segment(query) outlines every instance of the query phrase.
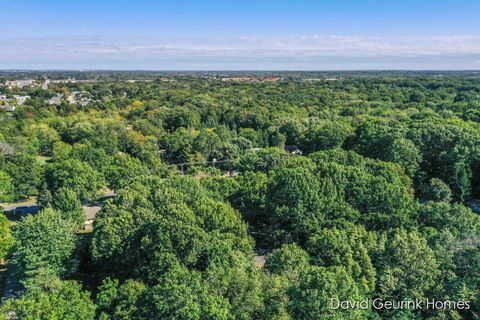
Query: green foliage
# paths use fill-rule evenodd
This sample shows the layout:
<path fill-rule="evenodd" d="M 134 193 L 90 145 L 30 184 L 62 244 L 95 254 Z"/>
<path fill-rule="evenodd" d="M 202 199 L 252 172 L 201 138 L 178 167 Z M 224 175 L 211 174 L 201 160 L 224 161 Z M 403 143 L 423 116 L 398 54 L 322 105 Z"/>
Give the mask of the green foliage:
<path fill-rule="evenodd" d="M 267 223 L 267 216 L 265 212 L 266 204 L 266 198 L 268 183 L 268 177 L 265 173 L 248 171 L 238 177 L 238 182 L 239 186 L 236 192 L 231 197 L 232 204 L 241 211 L 243 216 L 250 225 L 257 227 L 264 227 L 264 224 Z"/>
<path fill-rule="evenodd" d="M 247 172 L 239 179 L 239 189 L 232 197 L 232 202 L 258 232 L 256 238 L 265 245 L 272 246 L 293 241 L 303 245 L 313 233 L 327 226 L 342 226 L 357 222 L 361 223 L 371 230 L 387 230 L 394 227 L 415 225 L 414 217 L 416 208 L 410 179 L 406 176 L 400 166 L 392 164 L 364 158 L 354 153 L 337 150 L 313 153 L 310 160 L 299 156 L 285 162 L 284 166 L 270 171 L 268 175 Z"/>
<path fill-rule="evenodd" d="M 265 265 L 265 269 L 274 274 L 277 274 L 285 276 L 290 279 L 295 280 L 299 277 L 297 276 L 309 266 L 310 258 L 307 252 L 302 249 L 296 244 L 285 244 L 281 248 L 273 250 L 271 254 L 268 257 Z"/>
<path fill-rule="evenodd" d="M 290 168 L 279 170 L 272 175 L 268 193 L 268 206 L 266 211 L 269 212 L 269 218 L 268 227 L 273 241 L 277 242 L 288 242 L 293 241 L 303 243 L 312 232 L 322 226 L 325 218 L 322 208 L 322 199 L 317 195 L 321 194 L 321 187 L 319 181 L 311 171 L 303 168 Z"/>
<path fill-rule="evenodd" d="M 83 224 L 86 220 L 85 213 L 81 203 L 76 194 L 73 190 L 63 187 L 58 189 L 52 199 L 51 204 L 52 208 L 61 213 L 62 219 L 73 222 L 79 226 Z"/>
<path fill-rule="evenodd" d="M 71 274 L 76 268 L 77 262 L 74 256 L 75 245 L 77 240 L 74 231 L 76 227 L 75 223 L 67 220 L 64 220 L 61 213 L 52 209 L 45 209 L 36 215 L 27 217 L 15 226 L 13 234 L 16 240 L 16 244 L 14 254 L 14 259 L 20 268 L 24 277 L 28 277 L 35 273 L 38 269 L 43 268 L 51 269 L 58 276 L 65 276 Z"/>
<path fill-rule="evenodd" d="M 75 77 L 86 81 L 64 84 L 50 83 L 48 91 L 40 88 L 6 89 L 6 95 L 27 94 L 32 97 L 13 114 L 0 113 L 0 202 L 21 200 L 34 195 L 43 211 L 20 221 L 13 229 L 16 240 L 13 249 L 8 220 L 0 217 L 0 259 L 12 251 L 25 292 L 2 307 L 0 318 L 16 313 L 20 319 L 204 319 L 278 320 L 317 319 L 474 319 L 480 312 L 479 236 L 480 218 L 464 204 L 480 196 L 479 75 L 459 72 L 439 78 L 429 73 L 313 73 L 289 72 L 282 75 L 285 80 L 248 82 L 219 81 L 205 74 L 115 72 L 45 73 L 51 79 Z M 427 297 L 445 300 L 470 300 L 471 310 L 332 310 L 330 298 L 354 300 L 377 297 L 400 300 Z M 95 200 L 106 185 L 115 191 L 115 197 L 102 203 L 102 209 L 96 216 L 93 233 L 74 233 L 84 218 L 79 201 Z M 92 99 L 85 107 L 63 101 L 58 107 L 44 103 L 55 94 L 77 91 Z M 81 279 L 88 291 L 96 294 L 95 306 L 78 284 L 61 279 Z M 284 145 L 299 147 L 307 157 L 285 151 Z M 271 75 L 252 72 L 247 76 L 263 78 Z M 334 77 L 340 81 L 303 81 Z M 27 74 L 8 73 L 8 77 L 17 78 Z M 131 79 L 151 81 L 124 82 Z"/>
<path fill-rule="evenodd" d="M 13 201 L 14 197 L 14 187 L 12 183 L 12 180 L 9 175 L 2 171 L 0 171 L 0 202 L 9 202 Z"/>
<path fill-rule="evenodd" d="M 309 319 L 363 319 L 368 317 L 369 311 L 357 309 L 341 309 L 335 310 L 335 305 L 331 305 L 333 299 L 355 301 L 360 300 L 364 297 L 361 291 L 345 269 L 339 268 L 312 267 L 302 274 L 297 285 L 293 286 L 289 292 L 291 297 L 291 301 L 288 307 L 293 319 Z"/>
<path fill-rule="evenodd" d="M 10 319 L 11 314 L 15 314 L 18 319 L 33 320 L 91 320 L 95 319 L 95 312 L 96 306 L 91 300 L 88 292 L 82 290 L 80 285 L 73 281 L 66 281 L 61 284 L 60 288 L 51 291 L 35 290 L 29 290 L 19 298 L 8 300 L 0 309 L 0 311 L 6 319 Z"/>
<path fill-rule="evenodd" d="M 382 256 L 378 273 L 378 291 L 382 296 L 394 298 L 399 300 L 407 298 L 417 298 L 422 299 L 426 297 L 426 293 L 435 286 L 436 281 L 439 274 L 439 267 L 432 249 L 428 246 L 427 241 L 415 232 L 408 232 L 401 230 L 392 235 L 390 241 L 386 243 L 385 251 Z"/>
<path fill-rule="evenodd" d="M 43 172 L 41 165 L 36 161 L 35 157 L 20 153 L 18 153 L 13 156 L 8 158 L 5 164 L 4 172 L 11 177 L 14 187 L 15 199 L 21 199 L 26 198 L 31 195 L 35 195 L 38 191 L 38 190 Z"/>
<path fill-rule="evenodd" d="M 309 153 L 316 151 L 336 148 L 342 146 L 346 139 L 350 137 L 353 133 L 351 127 L 343 123 L 335 122 L 328 122 L 321 125 L 318 125 L 308 129 L 302 142 L 301 143 L 301 149 Z"/>
<path fill-rule="evenodd" d="M 394 139 L 391 145 L 389 145 L 385 156 L 385 160 L 392 162 L 397 163 L 401 165 L 405 168 L 405 172 L 411 177 L 414 177 L 417 173 L 420 164 L 422 160 L 422 156 L 420 151 L 412 141 L 402 138 Z"/>
<path fill-rule="evenodd" d="M 419 206 L 419 225 L 425 227 L 432 227 L 439 231 L 443 230 L 447 230 L 456 236 L 463 235 L 461 236 L 477 235 L 480 231 L 480 217 L 464 206 L 459 204 L 450 204 L 446 202 L 428 202 Z"/>
<path fill-rule="evenodd" d="M 452 192 L 449 186 L 440 179 L 436 178 L 432 178 L 430 181 L 429 185 L 424 188 L 423 194 L 427 200 L 438 201 L 450 202 L 452 198 Z"/>
<path fill-rule="evenodd" d="M 230 177 L 218 176 L 208 176 L 200 179 L 200 184 L 207 190 L 208 190 L 211 195 L 211 197 L 217 200 L 223 201 L 231 197 L 238 190 L 239 186 L 237 181 Z"/>
<path fill-rule="evenodd" d="M 39 153 L 43 155 L 50 156 L 52 153 L 53 144 L 60 141 L 60 137 L 58 133 L 55 129 L 48 126 L 48 124 L 39 124 L 37 125 L 33 125 L 28 128 L 28 134 L 34 139 L 38 140 L 38 145 Z"/>
<path fill-rule="evenodd" d="M 211 317 L 232 318 L 227 311 L 231 307 L 243 318 L 252 313 L 259 303 L 248 302 L 257 295 L 252 293 L 261 286 L 248 283 L 255 279 L 253 263 L 249 258 L 252 253 L 252 242 L 247 233 L 247 229 L 239 214 L 229 205 L 209 197 L 209 192 L 201 187 L 197 180 L 184 178 L 172 178 L 163 180 L 140 181 L 119 192 L 112 202 L 107 203 L 95 221 L 92 249 L 93 258 L 99 267 L 121 279 L 132 277 L 140 279 L 149 286 L 144 303 L 153 304 L 141 312 L 148 312 L 143 316 L 147 318 L 159 313 L 166 318 L 197 318 L 204 312 L 212 313 Z M 210 292 L 219 292 L 215 295 L 204 297 L 206 285 L 198 282 L 202 279 L 209 279 Z M 122 266 L 128 264 L 132 267 L 127 270 Z M 194 281 L 189 284 L 183 281 Z M 209 308 L 205 312 L 202 308 Z"/>
<path fill-rule="evenodd" d="M 312 264 L 326 267 L 335 266 L 343 267 L 356 282 L 357 286 L 364 292 L 370 292 L 374 290 L 376 273 L 368 251 L 369 244 L 364 244 L 364 242 L 369 241 L 366 231 L 359 228 L 354 228 L 350 230 L 339 230 L 335 228 L 331 229 L 324 229 L 311 237 L 308 242 L 307 247 L 312 256 Z"/>
<path fill-rule="evenodd" d="M 100 315 L 106 318 L 119 319 L 136 319 L 140 318 L 141 306 L 139 300 L 146 292 L 147 288 L 143 283 L 133 280 L 128 280 L 120 286 L 118 280 L 113 280 L 108 278 L 104 280 L 99 288 L 99 292 L 97 296 L 96 301 Z"/>
<path fill-rule="evenodd" d="M 146 293 L 142 300 L 144 306 L 140 312 L 140 319 L 147 319 L 184 320 L 205 319 L 231 320 L 235 319 L 230 311 L 231 307 L 227 299 L 208 292 L 206 285 L 202 281 L 198 273 L 191 273 L 184 269 L 178 269 L 171 271 L 161 278 L 159 284 L 149 289 Z"/>
<path fill-rule="evenodd" d="M 39 194 L 37 198 L 37 202 L 40 208 L 42 208 L 42 209 L 51 207 L 53 198 L 52 194 L 48 188 L 48 184 L 44 181 L 39 191 Z"/>
<path fill-rule="evenodd" d="M 238 166 L 238 170 L 242 172 L 247 171 L 260 171 L 265 173 L 271 170 L 275 170 L 281 165 L 283 161 L 288 155 L 286 152 L 279 148 L 265 148 L 257 151 L 253 150 L 246 152 L 244 156 L 240 158 Z"/>
<path fill-rule="evenodd" d="M 46 175 L 46 180 L 50 190 L 54 195 L 60 188 L 67 188 L 74 191 L 80 199 L 94 199 L 103 185 L 103 177 L 88 164 L 79 160 L 73 159 L 69 159 L 67 160 L 53 163 L 47 168 Z"/>
<path fill-rule="evenodd" d="M 117 190 L 121 189 L 127 186 L 130 181 L 135 178 L 148 174 L 148 168 L 138 159 L 133 157 L 126 154 L 119 154 L 114 156 L 111 166 L 107 168 L 107 172 L 106 176 L 109 184 L 112 189 Z"/>
<path fill-rule="evenodd" d="M 187 109 L 188 108 L 178 108 L 169 111 L 165 114 L 164 121 L 164 128 L 169 131 L 172 132 L 180 128 L 193 128 L 198 127 L 200 121 L 199 117 L 197 113 Z"/>
<path fill-rule="evenodd" d="M 10 253 L 15 241 L 11 233 L 10 226 L 10 221 L 6 218 L 4 214 L 0 212 L 0 260 L 4 260 L 9 254 Z"/>

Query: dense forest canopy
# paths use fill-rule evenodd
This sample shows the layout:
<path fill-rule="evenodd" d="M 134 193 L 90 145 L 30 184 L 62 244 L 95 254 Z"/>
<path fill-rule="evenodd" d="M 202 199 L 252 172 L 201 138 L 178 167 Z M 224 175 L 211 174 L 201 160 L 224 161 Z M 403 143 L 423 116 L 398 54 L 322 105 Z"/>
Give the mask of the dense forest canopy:
<path fill-rule="evenodd" d="M 280 319 L 477 319 L 480 315 L 480 218 L 475 205 L 480 197 L 480 73 L 471 72 L 284 72 L 216 72 L 182 73 L 174 72 L 0 72 L 0 90 L 5 102 L 15 106 L 14 111 L 0 108 L 0 204 L 36 199 L 41 211 L 13 222 L 11 213 L 0 216 L 0 258 L 17 267 L 22 293 L 3 302 L 0 318 L 10 319 L 13 313 L 20 319 Z M 433 299 L 440 301 L 466 301 L 468 307 L 426 309 L 332 309 L 331 298 L 351 301 Z M 83 230 L 85 215 L 82 205 L 97 200 L 110 189 L 115 195 L 103 202 L 90 230 Z M 12 87 L 6 82 L 17 79 L 34 79 L 32 86 Z M 29 96 L 20 104 L 18 96 Z"/>

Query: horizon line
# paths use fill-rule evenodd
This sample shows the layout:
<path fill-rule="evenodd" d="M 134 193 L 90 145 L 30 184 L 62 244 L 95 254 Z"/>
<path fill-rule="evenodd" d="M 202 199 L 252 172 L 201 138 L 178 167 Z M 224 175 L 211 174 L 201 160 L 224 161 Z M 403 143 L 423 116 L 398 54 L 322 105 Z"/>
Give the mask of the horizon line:
<path fill-rule="evenodd" d="M 476 69 L 101 69 L 95 68 L 91 69 L 55 68 L 42 69 L 28 68 L 10 68 L 8 69 L 0 69 L 0 72 L 79 72 L 96 72 L 100 71 L 105 72 L 380 72 L 378 71 L 385 72 L 480 72 L 480 68 Z"/>

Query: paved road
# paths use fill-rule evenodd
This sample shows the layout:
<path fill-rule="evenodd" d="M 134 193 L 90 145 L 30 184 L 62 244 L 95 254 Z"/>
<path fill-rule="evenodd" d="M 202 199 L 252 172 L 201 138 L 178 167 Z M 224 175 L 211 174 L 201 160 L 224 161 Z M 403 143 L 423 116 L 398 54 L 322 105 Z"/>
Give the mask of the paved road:
<path fill-rule="evenodd" d="M 23 214 L 33 214 L 39 211 L 39 207 L 36 201 L 36 200 L 27 201 L 27 202 L 8 204 L 0 204 L 0 206 L 4 208 L 2 209 L 6 212 L 10 212 L 15 211 L 19 212 Z"/>
<path fill-rule="evenodd" d="M 3 207 L 3 211 L 7 213 L 12 213 L 14 212 L 22 214 L 20 215 L 34 214 L 39 211 L 39 207 L 36 200 L 24 201 L 26 202 L 7 204 L 0 204 L 0 207 Z M 114 196 L 115 195 L 114 191 L 108 191 L 101 196 L 98 201 L 92 203 L 84 204 L 83 207 L 86 213 L 87 220 L 92 220 L 97 212 L 101 209 L 102 200 L 103 201 Z"/>

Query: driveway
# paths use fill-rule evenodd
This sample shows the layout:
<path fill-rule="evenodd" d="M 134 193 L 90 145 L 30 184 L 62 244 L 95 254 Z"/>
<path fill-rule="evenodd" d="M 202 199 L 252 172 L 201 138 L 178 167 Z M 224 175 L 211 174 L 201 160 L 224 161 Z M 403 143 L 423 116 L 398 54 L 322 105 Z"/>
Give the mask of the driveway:
<path fill-rule="evenodd" d="M 23 215 L 30 214 L 34 214 L 38 212 L 39 211 L 39 207 L 35 199 L 23 202 L 19 203 L 5 204 L 0 204 L 0 207 L 2 207 L 4 212 L 6 212 L 19 213 Z"/>
<path fill-rule="evenodd" d="M 0 207 L 3 207 L 3 211 L 6 213 L 14 213 L 22 215 L 34 214 L 39 211 L 39 207 L 35 199 L 30 200 L 19 203 L 4 204 L 0 204 Z M 100 200 L 90 203 L 84 204 L 83 207 L 85 211 L 87 216 L 87 220 L 92 220 L 97 212 L 101 209 L 101 205 L 103 201 L 114 196 L 116 194 L 112 191 L 108 191 L 103 194 L 99 199 Z"/>

